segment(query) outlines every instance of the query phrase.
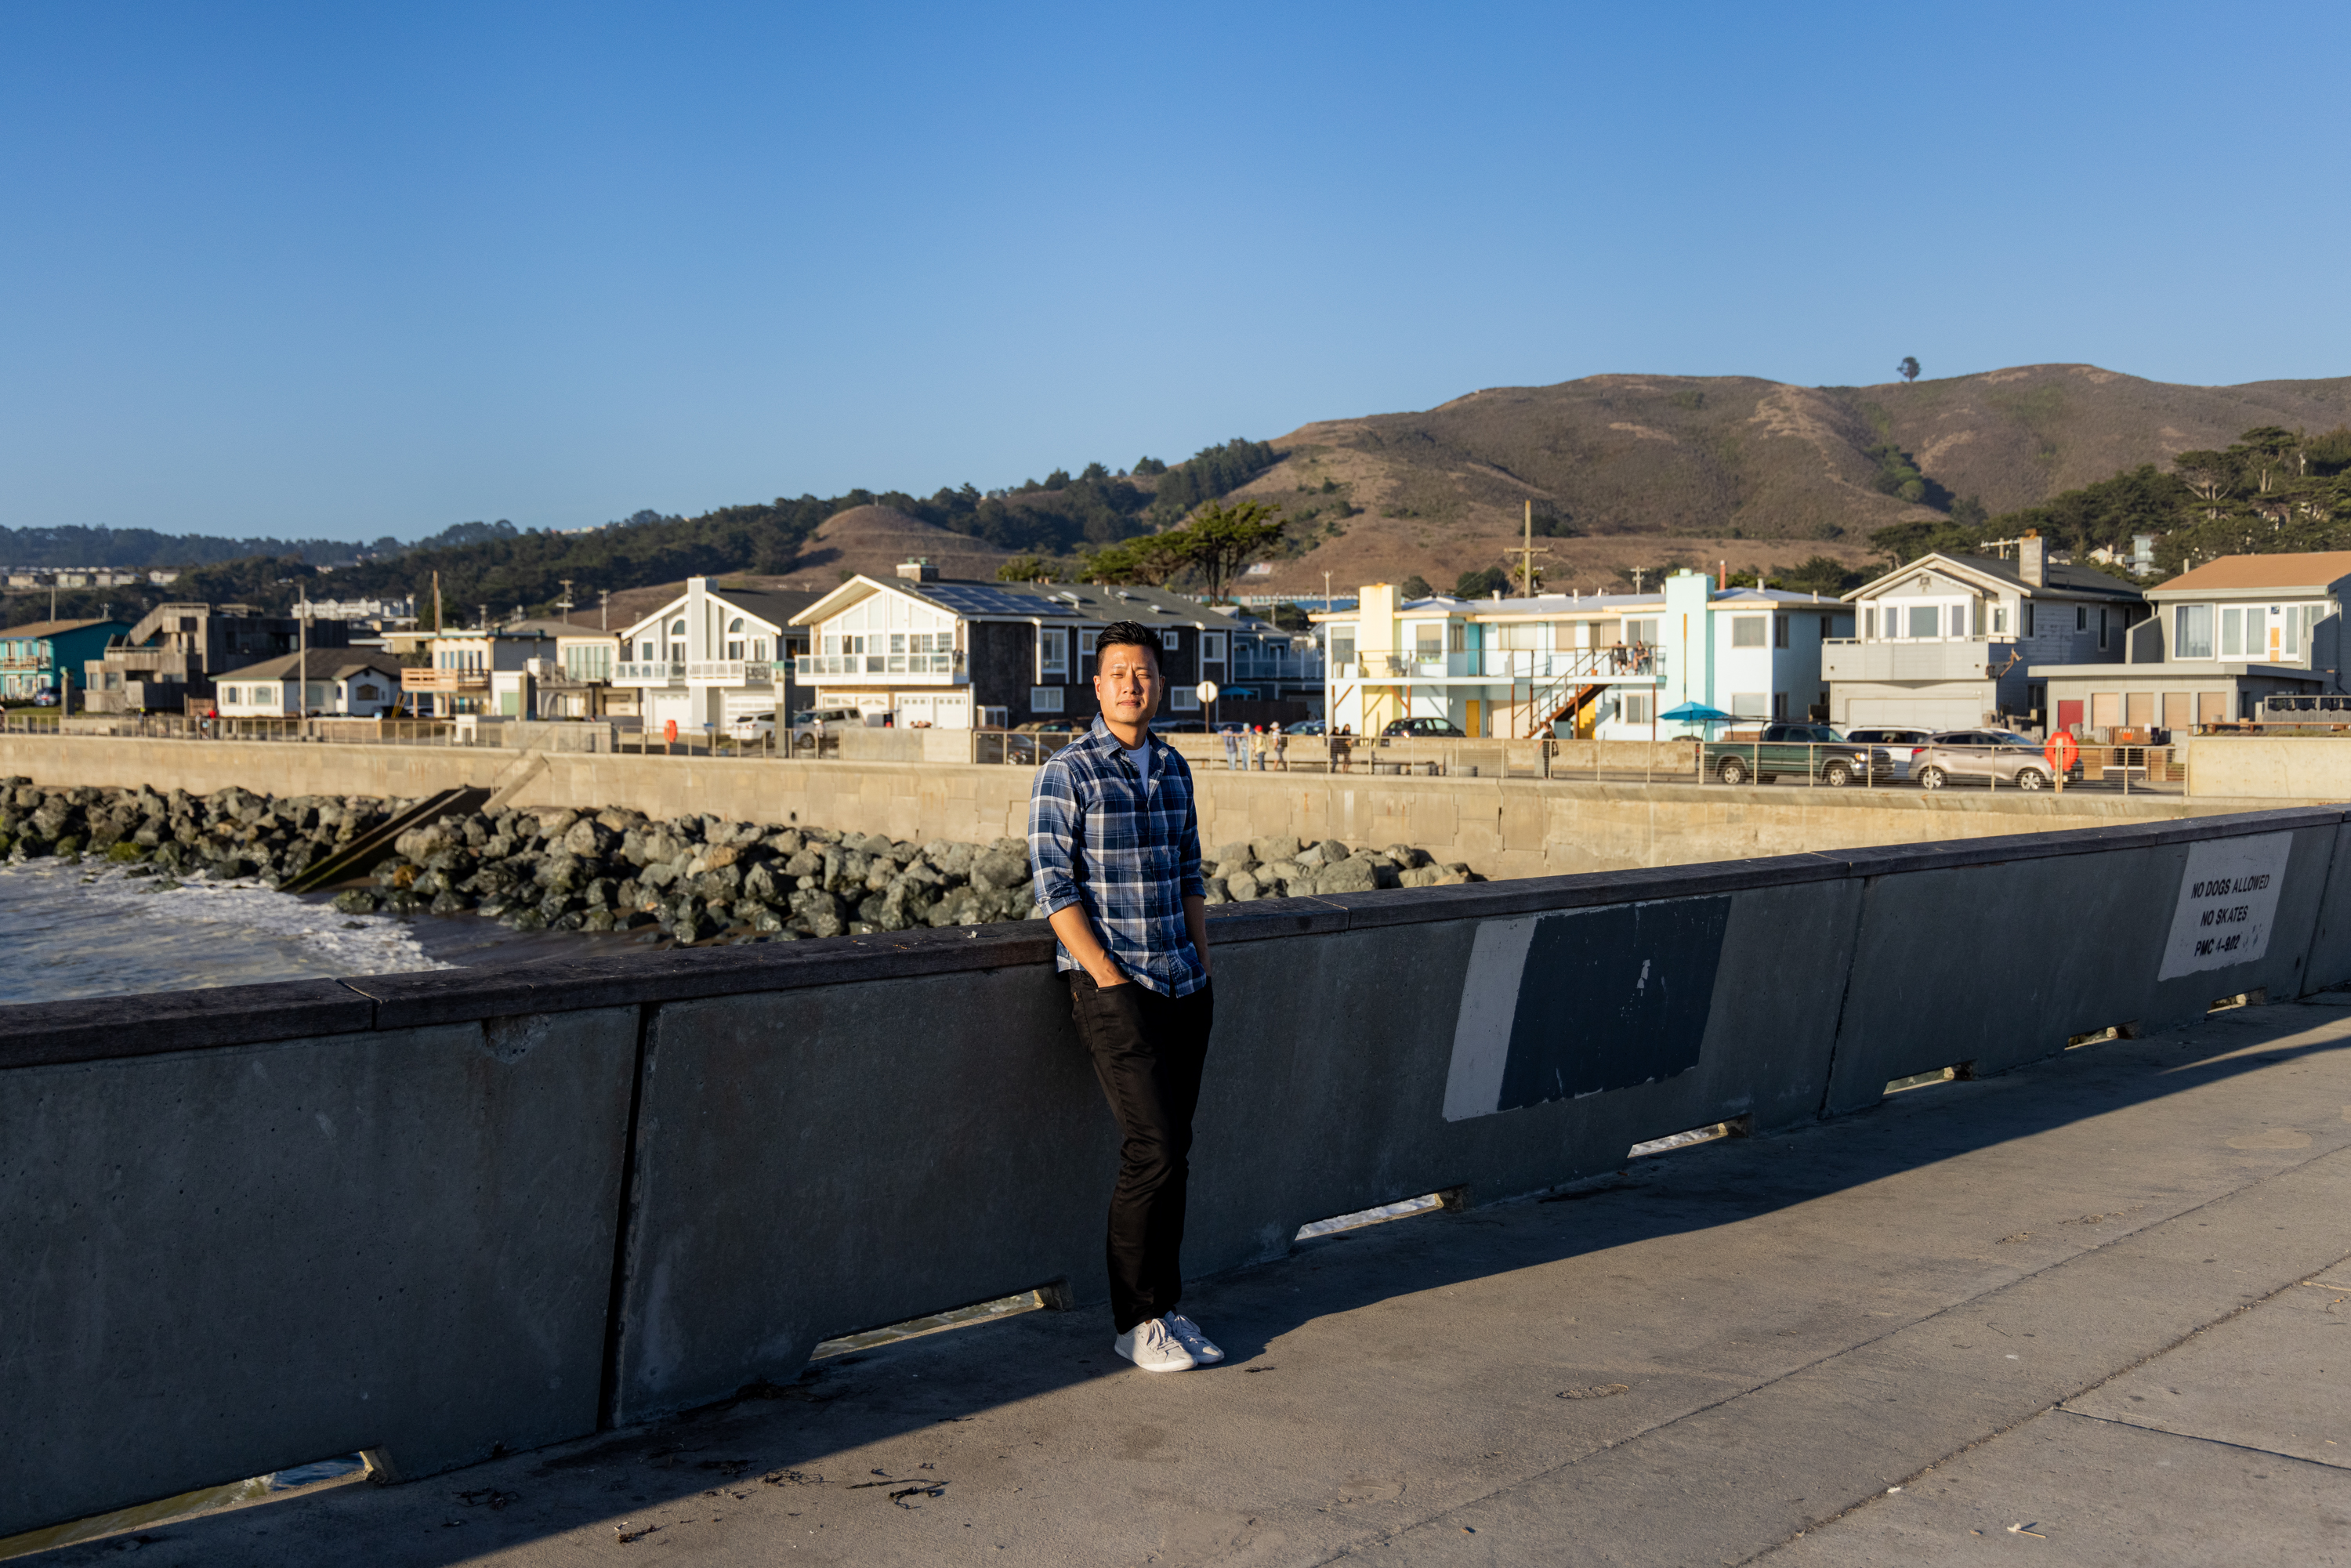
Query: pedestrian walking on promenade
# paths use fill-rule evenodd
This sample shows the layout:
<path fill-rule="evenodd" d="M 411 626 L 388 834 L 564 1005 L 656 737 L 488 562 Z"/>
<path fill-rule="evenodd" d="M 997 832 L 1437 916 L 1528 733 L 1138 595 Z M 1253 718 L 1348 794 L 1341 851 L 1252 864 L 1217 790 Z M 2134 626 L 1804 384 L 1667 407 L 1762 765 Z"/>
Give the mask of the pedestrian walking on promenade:
<path fill-rule="evenodd" d="M 1286 749 L 1289 737 L 1280 723 L 1276 722 L 1270 725 L 1271 748 L 1275 764 L 1280 771 L 1287 772 Z"/>
<path fill-rule="evenodd" d="M 1253 770 L 1265 771 L 1268 747 L 1264 726 L 1252 726 L 1250 738 L 1250 758 Z"/>
<path fill-rule="evenodd" d="M 1122 1135 L 1120 1168 L 1109 1209 L 1105 1250 L 1117 1354 L 1150 1372 L 1177 1372 L 1220 1360 L 1224 1355 L 1177 1307 L 1189 1152 L 1213 1015 L 1197 821 L 1191 774 L 1182 756 L 1148 728 L 1165 693 L 1156 633 L 1134 622 L 1118 622 L 1100 632 L 1093 685 L 1100 712 L 1090 730 L 1040 768 L 1032 789 L 1029 838 L 1038 904 L 1058 937 L 1057 965 L 1069 987 L 1074 1020 Z"/>
<path fill-rule="evenodd" d="M 1341 772 L 1351 772 L 1352 726 L 1341 726 L 1330 734 L 1327 745 L 1333 770 Z"/>
<path fill-rule="evenodd" d="M 1239 770 L 1241 764 L 1241 737 L 1238 727 L 1229 727 L 1225 729 L 1223 737 L 1228 770 Z"/>

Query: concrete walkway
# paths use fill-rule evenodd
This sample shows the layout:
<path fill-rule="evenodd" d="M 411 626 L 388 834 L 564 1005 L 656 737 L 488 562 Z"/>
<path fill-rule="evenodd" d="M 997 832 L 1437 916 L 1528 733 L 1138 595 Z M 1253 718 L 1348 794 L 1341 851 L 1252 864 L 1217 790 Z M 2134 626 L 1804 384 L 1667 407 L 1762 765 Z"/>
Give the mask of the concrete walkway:
<path fill-rule="evenodd" d="M 1639 1159 L 1618 1179 L 1547 1199 L 1417 1217 L 1315 1239 L 1281 1262 L 1200 1283 L 1190 1306 L 1231 1354 L 1223 1368 L 1154 1379 L 1113 1358 L 1102 1314 L 1032 1312 L 821 1363 L 796 1385 L 690 1418 L 390 1489 L 346 1485 L 146 1529 L 140 1563 L 2351 1563 L 2351 993 L 2313 1004 L 2234 1010 L 2178 1033 L 2089 1046 L 2006 1078 L 1908 1090 L 1875 1112 L 1774 1137 L 1706 1145 Z M 120 1537 L 58 1550 L 41 1563 L 112 1562 Z"/>

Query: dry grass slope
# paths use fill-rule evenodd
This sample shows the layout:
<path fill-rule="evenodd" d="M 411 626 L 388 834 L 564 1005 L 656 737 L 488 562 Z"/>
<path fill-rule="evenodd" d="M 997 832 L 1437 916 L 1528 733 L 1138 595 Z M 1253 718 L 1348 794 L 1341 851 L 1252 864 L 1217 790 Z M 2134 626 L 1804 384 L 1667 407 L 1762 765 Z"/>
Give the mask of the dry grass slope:
<path fill-rule="evenodd" d="M 1994 514 L 2038 503 L 2057 492 L 2194 447 L 2224 444 L 2245 429 L 2267 423 L 2319 430 L 2351 422 L 2351 378 L 2204 388 L 2154 382 L 2084 365 L 2040 365 L 1946 380 L 1853 388 L 1805 388 L 1753 378 L 1602 375 L 1547 387 L 1485 389 L 1425 412 L 1314 422 L 1274 442 L 1284 460 L 1239 493 L 1316 515 L 1297 530 L 1309 549 L 1249 586 L 1283 591 L 1319 591 L 1326 570 L 1336 586 L 1421 574 L 1442 588 L 1461 571 L 1495 564 L 1519 537 L 1522 505 L 1530 499 L 1584 537 L 1548 539 L 1552 586 L 1612 587 L 1617 567 L 1666 560 L 1775 569 L 1823 553 L 1859 567 L 1875 559 L 1866 535 L 1895 522 L 1939 515 L 1876 489 L 1874 447 L 1891 439 L 1953 496 L 1979 496 Z M 1360 510 L 1339 520 L 1324 484 Z"/>

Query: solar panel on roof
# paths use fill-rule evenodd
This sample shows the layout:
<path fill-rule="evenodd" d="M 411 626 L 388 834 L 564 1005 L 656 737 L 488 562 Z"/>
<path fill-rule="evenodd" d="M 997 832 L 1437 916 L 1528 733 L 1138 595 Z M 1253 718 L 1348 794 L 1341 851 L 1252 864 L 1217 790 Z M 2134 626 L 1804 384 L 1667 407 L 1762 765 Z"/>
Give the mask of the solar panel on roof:
<path fill-rule="evenodd" d="M 1017 594 L 983 585 L 933 583 L 919 584 L 917 592 L 963 615 L 1066 616 L 1071 612 L 1066 607 L 1039 597 Z"/>

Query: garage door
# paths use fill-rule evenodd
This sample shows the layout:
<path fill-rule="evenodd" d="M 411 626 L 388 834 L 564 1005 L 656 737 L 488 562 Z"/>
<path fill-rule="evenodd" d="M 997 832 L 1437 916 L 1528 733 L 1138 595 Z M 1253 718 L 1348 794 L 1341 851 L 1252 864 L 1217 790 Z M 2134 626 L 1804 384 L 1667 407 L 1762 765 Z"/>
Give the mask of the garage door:
<path fill-rule="evenodd" d="M 1904 726 L 1940 731 L 1978 727 L 1984 721 L 1980 701 L 1971 698 L 1855 698 L 1850 701 L 1844 721 L 1846 728 L 1865 726 Z"/>

